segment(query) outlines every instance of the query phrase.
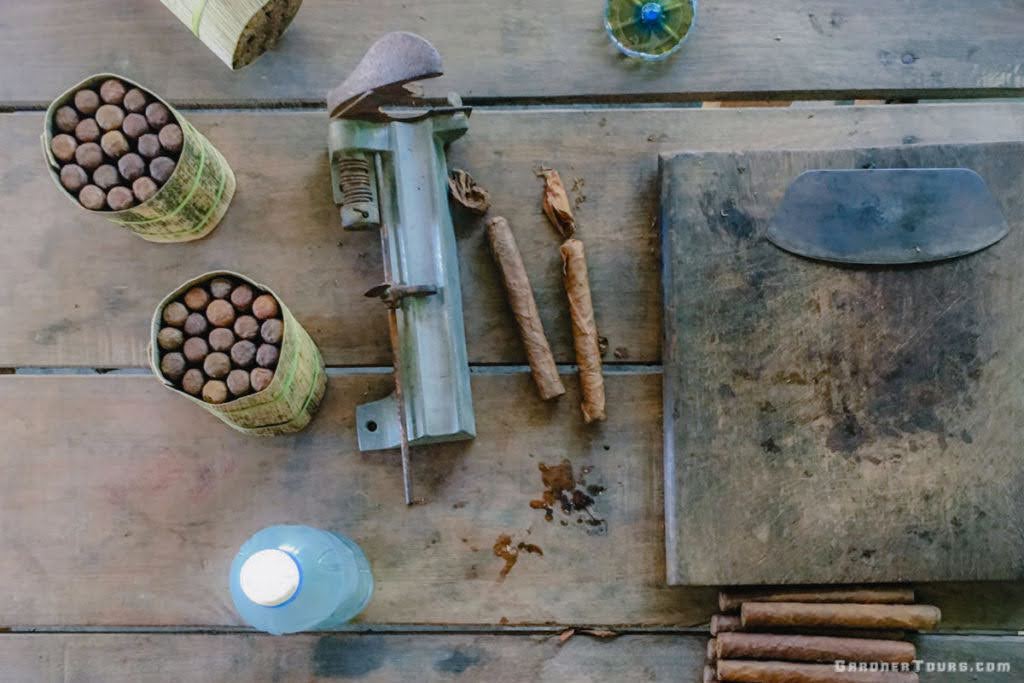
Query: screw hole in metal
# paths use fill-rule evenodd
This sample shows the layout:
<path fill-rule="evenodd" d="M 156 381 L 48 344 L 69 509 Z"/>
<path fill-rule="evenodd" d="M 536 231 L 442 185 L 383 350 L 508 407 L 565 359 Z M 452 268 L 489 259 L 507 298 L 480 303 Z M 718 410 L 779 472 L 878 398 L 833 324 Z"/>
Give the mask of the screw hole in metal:
<path fill-rule="evenodd" d="M 366 423 L 365 426 L 367 430 L 372 433 L 377 431 L 378 427 L 377 423 L 371 420 Z"/>

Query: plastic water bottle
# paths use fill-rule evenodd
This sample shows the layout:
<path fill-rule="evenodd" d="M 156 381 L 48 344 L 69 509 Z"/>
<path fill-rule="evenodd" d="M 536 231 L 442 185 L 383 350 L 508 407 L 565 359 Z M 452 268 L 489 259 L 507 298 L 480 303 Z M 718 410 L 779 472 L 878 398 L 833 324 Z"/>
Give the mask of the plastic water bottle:
<path fill-rule="evenodd" d="M 280 525 L 263 529 L 250 538 L 242 547 L 232 563 L 230 583 L 233 602 L 241 617 L 254 628 L 276 635 L 331 628 L 351 620 L 365 608 L 373 593 L 373 580 L 369 564 L 363 551 L 351 540 L 327 531 L 299 525 Z"/>
<path fill-rule="evenodd" d="M 697 0 L 606 0 L 605 27 L 610 38 L 619 50 L 628 56 L 651 61 L 666 59 L 680 48 L 694 28 L 697 10 Z"/>

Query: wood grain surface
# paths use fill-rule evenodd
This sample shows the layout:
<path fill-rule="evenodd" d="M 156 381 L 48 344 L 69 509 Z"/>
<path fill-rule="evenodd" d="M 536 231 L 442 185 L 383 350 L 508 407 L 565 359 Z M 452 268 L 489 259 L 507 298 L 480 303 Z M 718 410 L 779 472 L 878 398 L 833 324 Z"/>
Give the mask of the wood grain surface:
<path fill-rule="evenodd" d="M 281 638 L 252 634 L 182 635 L 148 634 L 12 634 L 0 636 L 0 660 L 5 663 L 0 679 L 4 683 L 65 683 L 69 681 L 102 681 L 106 683 L 212 683 L 265 680 L 277 683 L 318 683 L 341 680 L 376 682 L 414 681 L 428 683 L 467 681 L 561 683 L 605 683 L 609 681 L 697 682 L 704 662 L 704 637 L 692 635 L 624 635 L 609 639 L 597 639 L 579 634 L 562 643 L 557 635 L 487 635 L 420 633 L 400 635 L 311 634 Z M 972 637 L 926 636 L 917 639 L 922 683 L 1013 683 L 1024 669 L 1024 639 L 1012 637 Z M 1010 672 L 937 671 L 950 662 L 970 666 L 1007 663 Z"/>
<path fill-rule="evenodd" d="M 700 625 L 717 610 L 713 590 L 667 588 L 664 574 L 660 378 L 657 374 L 613 374 L 608 377 L 609 422 L 584 429 L 576 411 L 576 378 L 564 377 L 570 393 L 552 405 L 537 399 L 528 373 L 475 375 L 473 389 L 480 433 L 474 442 L 414 449 L 412 469 L 425 506 L 404 507 L 398 454 L 358 454 L 354 441 L 354 404 L 389 392 L 387 374 L 332 376 L 323 408 L 307 433 L 266 440 L 241 436 L 148 377 L 0 376 L 0 414 L 5 415 L 4 447 L 0 452 L 0 534 L 10 552 L 0 555 L 0 574 L 20 588 L 0 594 L 0 627 L 79 626 L 239 626 L 227 589 L 229 564 L 241 543 L 259 528 L 276 523 L 306 523 L 347 533 L 366 550 L 377 580 L 377 592 L 358 624 L 570 624 Z M 943 628 L 1018 628 L 1024 621 L 1024 584 L 994 584 L 920 586 L 918 598 L 944 609 Z M 595 501 L 588 512 L 568 514 L 531 508 L 545 490 L 538 465 L 558 465 L 565 459 L 586 485 Z M 523 553 L 504 580 L 492 547 L 501 534 L 539 546 L 544 555 Z"/>
<path fill-rule="evenodd" d="M 142 82 L 176 103 L 220 104 L 302 102 L 322 102 L 326 92 L 344 79 L 373 40 L 389 30 L 412 30 L 433 41 L 444 57 L 447 75 L 427 92 L 442 95 L 451 89 L 476 100 L 555 98 L 759 99 L 809 97 L 932 96 L 991 96 L 1024 92 L 1024 44 L 1020 39 L 1024 7 L 1012 0 L 973 0 L 969 8 L 943 0 L 813 0 L 779 0 L 769 3 L 729 0 L 701 3 L 695 31 L 679 53 L 661 64 L 647 64 L 626 59 L 612 46 L 603 29 L 603 2 L 564 0 L 554 13 L 546 0 L 474 2 L 459 0 L 353 2 L 344 0 L 307 0 L 277 49 L 241 71 L 232 73 L 159 3 L 128 0 L 41 0 L 6 4 L 0 28 L 0 58 L 8 76 L 0 79 L 0 104 L 42 105 L 82 76 L 113 69 Z"/>
<path fill-rule="evenodd" d="M 667 351 L 666 355 L 666 441 L 672 473 L 666 510 L 671 582 L 688 584 L 875 583 L 891 581 L 1006 580 L 1024 578 L 1024 520 L 1014 492 L 1024 486 L 1024 462 L 1017 446 L 1019 425 L 1024 421 L 1024 399 L 1018 381 L 1024 361 L 1024 318 L 1019 314 L 1024 285 L 1018 265 L 1024 252 L 1023 145 L 926 145 L 848 150 L 688 154 L 664 158 Z M 944 168 L 972 168 L 985 179 L 1011 227 L 1009 235 L 994 246 L 963 258 L 911 267 L 844 267 L 797 257 L 766 241 L 765 232 L 790 182 L 805 170 L 824 168 Z"/>
<path fill-rule="evenodd" d="M 208 239 L 185 245 L 151 245 L 66 202 L 45 174 L 38 141 L 41 113 L 0 114 L 0 143 L 7 161 L 0 169 L 1 250 L 0 367 L 43 366 L 125 367 L 146 365 L 147 324 L 157 303 L 178 284 L 202 272 L 227 266 L 274 287 L 320 346 L 329 365 L 389 365 L 386 315 L 378 301 L 365 299 L 361 293 L 381 280 L 380 249 L 376 234 L 342 232 L 331 197 L 325 146 L 326 120 L 320 112 L 190 112 L 188 116 L 226 156 L 238 176 L 239 191 L 222 225 Z M 599 332 L 609 340 L 608 363 L 659 363 L 661 356 L 661 300 L 659 295 L 657 213 L 657 154 L 687 148 L 718 150 L 771 147 L 819 147 L 1024 139 L 1024 105 L 1004 104 L 816 108 L 812 110 L 553 109 L 476 112 L 468 135 L 451 146 L 450 166 L 466 168 L 493 193 L 493 214 L 509 218 L 533 285 L 546 331 L 558 362 L 572 362 L 573 356 L 556 237 L 540 210 L 541 185 L 533 170 L 543 163 L 558 167 L 569 185 L 581 177 L 586 198 L 577 212 L 587 251 Z M 525 363 L 525 359 L 480 222 L 456 215 L 470 361 L 477 363 Z"/>

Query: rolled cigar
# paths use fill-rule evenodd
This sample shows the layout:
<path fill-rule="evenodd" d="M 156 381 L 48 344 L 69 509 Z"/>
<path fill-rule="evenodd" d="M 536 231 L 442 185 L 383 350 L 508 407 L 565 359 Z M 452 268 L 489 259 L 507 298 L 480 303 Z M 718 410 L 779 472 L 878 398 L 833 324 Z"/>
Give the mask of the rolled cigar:
<path fill-rule="evenodd" d="M 718 660 L 717 665 L 717 672 L 719 680 L 725 683 L 920 683 L 917 673 L 885 672 L 837 671 L 835 664 L 808 664 L 784 662 L 770 662 L 731 660 Z"/>
<path fill-rule="evenodd" d="M 74 97 L 75 108 L 82 114 L 88 116 L 92 116 L 100 106 L 100 99 L 95 91 L 87 89 L 77 91 Z"/>
<path fill-rule="evenodd" d="M 148 99 L 144 92 L 137 88 L 133 88 L 124 95 L 122 104 L 126 110 L 132 113 L 138 113 L 143 112 L 147 104 Z"/>
<path fill-rule="evenodd" d="M 743 626 L 796 627 L 831 627 L 922 630 L 934 630 L 941 619 L 941 611 L 934 606 L 914 605 L 851 604 L 831 603 L 812 604 L 804 603 L 767 603 L 747 602 L 742 605 L 741 618 Z"/>
<path fill-rule="evenodd" d="M 163 185 L 172 175 L 176 167 L 176 163 L 168 157 L 164 156 L 158 156 L 149 162 L 149 171 L 150 175 L 158 184 Z"/>
<path fill-rule="evenodd" d="M 222 299 L 213 299 L 206 308 L 206 316 L 215 327 L 231 327 L 235 321 L 235 312 L 231 305 L 226 301 Z"/>
<path fill-rule="evenodd" d="M 214 379 L 222 379 L 226 377 L 231 370 L 231 360 L 228 355 L 221 352 L 215 352 L 208 355 L 203 362 L 203 369 L 206 375 Z"/>
<path fill-rule="evenodd" d="M 103 102 L 113 105 L 120 105 L 125 97 L 126 91 L 124 84 L 117 79 L 108 79 L 101 84 L 100 91 L 100 96 Z"/>
<path fill-rule="evenodd" d="M 199 369 L 193 368 L 187 371 L 182 379 L 182 388 L 185 392 L 194 396 L 198 396 L 202 391 L 203 387 L 207 380 Z"/>
<path fill-rule="evenodd" d="M 99 145 L 95 143 L 85 143 L 78 146 L 75 151 L 75 160 L 78 165 L 87 171 L 92 171 L 102 165 L 104 160 L 103 151 Z"/>
<path fill-rule="evenodd" d="M 500 270 L 507 297 L 516 321 L 520 336 L 525 348 L 534 381 L 542 400 L 549 400 L 565 394 L 565 388 L 559 376 L 555 361 L 545 334 L 532 289 L 520 252 L 507 220 L 502 217 L 495 217 L 487 222 L 487 231 L 492 254 Z"/>
<path fill-rule="evenodd" d="M 252 288 L 245 284 L 241 284 L 233 290 L 230 295 L 230 301 L 238 311 L 247 311 L 252 304 L 254 296 Z"/>
<path fill-rule="evenodd" d="M 210 352 L 209 346 L 206 340 L 201 337 L 192 337 L 184 342 L 183 349 L 183 353 L 190 364 L 197 365 L 203 364 Z"/>
<path fill-rule="evenodd" d="M 119 158 L 130 151 L 130 146 L 124 134 L 116 129 L 103 134 L 100 141 L 100 145 L 103 151 L 110 157 L 114 159 Z"/>
<path fill-rule="evenodd" d="M 163 321 L 170 326 L 179 328 L 183 327 L 189 315 L 188 309 L 181 302 L 172 302 L 165 307 L 162 316 Z"/>
<path fill-rule="evenodd" d="M 134 205 L 134 196 L 131 190 L 122 186 L 117 186 L 110 189 L 107 195 L 107 203 L 110 208 L 115 211 L 121 211 L 130 208 Z"/>
<path fill-rule="evenodd" d="M 93 182 L 102 189 L 108 190 L 120 183 L 120 176 L 116 167 L 111 164 L 103 164 L 93 172 Z"/>
<path fill-rule="evenodd" d="M 890 604 L 913 604 L 916 595 L 912 588 L 896 586 L 879 586 L 873 587 L 820 588 L 803 587 L 797 588 L 767 588 L 723 590 L 719 592 L 719 607 L 722 612 L 738 612 L 743 602 L 789 602 L 812 603 L 867 603 Z"/>
<path fill-rule="evenodd" d="M 836 628 L 832 629 L 798 628 L 743 627 L 739 615 L 716 614 L 712 616 L 710 623 L 710 632 L 712 636 L 728 632 L 762 632 L 769 631 L 789 635 L 801 635 L 824 636 L 844 638 L 868 638 L 882 640 L 903 640 L 906 634 L 899 630 L 848 629 Z"/>
<path fill-rule="evenodd" d="M 581 409 L 586 423 L 606 420 L 605 395 L 598 336 L 594 315 L 583 243 L 575 239 L 567 239 L 560 248 L 563 261 L 564 282 L 569 301 L 575 350 L 580 379 L 582 396 Z"/>
<path fill-rule="evenodd" d="M 174 382 L 179 381 L 183 376 L 186 370 L 187 366 L 186 360 L 182 354 L 178 352 L 171 352 L 164 355 L 161 361 L 160 368 L 165 377 Z"/>
<path fill-rule="evenodd" d="M 97 111 L 94 118 L 101 129 L 105 131 L 115 130 L 121 127 L 125 117 L 124 111 L 119 106 L 112 104 L 103 104 Z"/>
<path fill-rule="evenodd" d="M 257 297 L 252 303 L 252 310 L 254 317 L 261 321 L 276 317 L 279 313 L 279 307 L 274 297 L 268 294 L 264 294 Z M 234 301 L 234 295 L 232 300 Z"/>
<path fill-rule="evenodd" d="M 170 112 L 166 106 L 159 102 L 153 102 L 148 105 L 145 110 L 145 116 L 150 126 L 155 129 L 159 129 L 170 122 L 171 118 Z"/>
<path fill-rule="evenodd" d="M 63 187 L 70 192 L 76 193 L 84 187 L 88 182 L 88 175 L 84 169 L 75 164 L 69 164 L 64 166 L 60 170 L 60 180 Z"/>
<path fill-rule="evenodd" d="M 206 402 L 214 404 L 220 404 L 226 402 L 228 398 L 228 389 L 225 382 L 217 380 L 210 380 L 202 387 L 202 397 Z"/>
<path fill-rule="evenodd" d="M 127 180 L 131 182 L 144 175 L 146 170 L 146 165 L 142 157 L 135 153 L 127 153 L 118 159 L 117 164 L 120 174 Z"/>
<path fill-rule="evenodd" d="M 106 208 L 106 193 L 99 187 L 95 185 L 85 185 L 79 193 L 79 200 L 82 206 L 87 209 L 97 211 Z"/>
<path fill-rule="evenodd" d="M 256 362 L 261 367 L 273 369 L 276 365 L 279 358 L 279 350 L 275 345 L 263 343 L 259 347 L 256 354 Z"/>
<path fill-rule="evenodd" d="M 60 134 L 53 137 L 51 144 L 51 151 L 58 160 L 64 162 L 70 162 L 74 158 L 78 143 L 76 139 L 72 136 L 67 134 Z"/>
<path fill-rule="evenodd" d="M 183 143 L 183 131 L 177 124 L 169 123 L 160 130 L 158 136 L 158 140 L 161 146 L 169 152 L 176 154 L 182 149 Z"/>
<path fill-rule="evenodd" d="M 225 328 L 216 328 L 209 333 L 209 342 L 210 346 L 214 351 L 229 352 L 236 340 L 235 336 L 231 329 Z"/>
<path fill-rule="evenodd" d="M 710 662 L 715 662 L 718 657 L 718 639 L 713 637 L 708 640 L 706 654 L 706 659 Z"/>
<path fill-rule="evenodd" d="M 142 157 L 151 158 L 158 156 L 162 149 L 157 135 L 152 133 L 148 133 L 139 137 L 137 144 L 137 151 Z"/>
<path fill-rule="evenodd" d="M 159 188 L 155 182 L 150 178 L 146 176 L 142 176 L 133 181 L 132 186 L 132 191 L 137 200 L 141 203 L 146 201 L 156 194 Z"/>
<path fill-rule="evenodd" d="M 916 649 L 912 643 L 899 641 L 753 633 L 733 633 L 721 633 L 717 638 L 710 640 L 716 645 L 715 659 L 750 659 L 830 663 L 839 660 L 858 662 L 888 662 L 892 663 L 911 662 L 916 658 Z"/>
<path fill-rule="evenodd" d="M 74 134 L 76 138 L 80 143 L 89 142 L 94 142 L 100 139 L 101 133 L 99 126 L 93 118 L 88 118 L 81 120 L 74 129 Z"/>
<path fill-rule="evenodd" d="M 187 308 L 192 311 L 202 312 L 210 302 L 210 295 L 202 286 L 194 286 L 185 293 L 183 300 Z"/>
<path fill-rule="evenodd" d="M 278 318 L 272 318 L 263 322 L 260 328 L 260 336 L 263 341 L 270 344 L 280 344 L 283 338 L 284 329 L 282 320 Z"/>
<path fill-rule="evenodd" d="M 233 287 L 231 281 L 225 278 L 216 278 L 210 282 L 210 290 L 214 298 L 223 299 L 229 296 Z"/>
<path fill-rule="evenodd" d="M 149 125 L 145 116 L 139 113 L 129 113 L 124 119 L 122 126 L 123 134 L 130 138 L 136 139 L 149 132 Z"/>
<path fill-rule="evenodd" d="M 709 664 L 704 667 L 703 671 L 702 678 L 703 683 L 716 683 L 719 681 L 715 667 Z"/>
<path fill-rule="evenodd" d="M 250 374 L 250 380 L 253 390 L 256 392 L 262 391 L 270 385 L 274 377 L 274 371 L 264 368 L 254 368 Z"/>
<path fill-rule="evenodd" d="M 173 327 L 165 327 L 160 330 L 158 334 L 158 344 L 161 349 L 167 351 L 174 351 L 180 349 L 184 342 L 184 335 L 180 329 Z"/>
<path fill-rule="evenodd" d="M 70 133 L 74 131 L 81 120 L 78 113 L 73 107 L 65 105 L 57 109 L 54 118 L 54 122 L 58 130 L 65 133 Z"/>
<path fill-rule="evenodd" d="M 234 396 L 243 396 L 251 392 L 250 374 L 246 370 L 236 369 L 230 372 L 227 377 L 226 384 L 230 392 Z"/>
<path fill-rule="evenodd" d="M 739 616 L 720 614 L 716 614 L 711 617 L 710 626 L 710 632 L 712 636 L 716 636 L 721 633 L 728 632 L 739 631 L 743 628 Z"/>
<path fill-rule="evenodd" d="M 184 324 L 184 330 L 187 335 L 193 336 L 197 336 L 205 334 L 209 326 L 207 319 L 203 314 L 196 312 L 188 314 Z"/>
<path fill-rule="evenodd" d="M 259 336 L 260 328 L 260 323 L 252 315 L 241 315 L 234 321 L 234 333 L 240 339 L 252 341 Z"/>

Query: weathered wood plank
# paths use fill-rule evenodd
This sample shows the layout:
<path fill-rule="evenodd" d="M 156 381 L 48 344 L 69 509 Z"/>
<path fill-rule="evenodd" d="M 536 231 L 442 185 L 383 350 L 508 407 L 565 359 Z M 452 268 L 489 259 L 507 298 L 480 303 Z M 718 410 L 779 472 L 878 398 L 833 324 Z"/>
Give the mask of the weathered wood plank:
<path fill-rule="evenodd" d="M 367 233 L 342 233 L 330 196 L 322 113 L 219 112 L 189 114 L 233 164 L 240 188 L 225 221 L 208 239 L 188 245 L 151 245 L 98 218 L 81 213 L 60 196 L 43 170 L 38 144 L 40 114 L 0 114 L 0 143 L 8 159 L 0 171 L 1 232 L 5 247 L 0 253 L 0 367 L 40 365 L 144 366 L 147 328 L 152 308 L 170 288 L 203 271 L 228 266 L 274 286 L 320 345 L 330 365 L 389 364 L 385 316 L 378 302 L 364 299 L 361 292 L 381 278 L 378 237 Z M 771 147 L 803 148 L 955 141 L 994 141 L 1024 138 L 1024 105 L 982 104 L 794 110 L 716 110 L 634 109 L 480 111 L 472 118 L 470 134 L 452 146 L 451 164 L 470 169 L 494 194 L 494 212 L 510 219 L 537 293 L 539 307 L 558 360 L 571 363 L 573 356 L 555 237 L 539 209 L 540 186 L 532 170 L 543 162 L 560 167 L 566 179 L 583 178 L 586 198 L 579 211 L 582 238 L 586 240 L 599 327 L 620 362 L 659 362 L 661 327 L 657 229 L 657 153 L 685 148 L 720 149 Z M 519 363 L 525 360 L 479 225 L 462 224 L 458 229 L 470 356 L 476 363 Z"/>
<path fill-rule="evenodd" d="M 942 0 L 887 1 L 787 0 L 765 3 L 730 0 L 701 4 L 696 31 L 678 56 L 653 66 L 626 60 L 612 47 L 603 30 L 602 4 L 584 0 L 561 1 L 556 12 L 546 0 L 478 3 L 461 0 L 346 2 L 339 0 L 307 0 L 277 50 L 240 72 L 232 73 L 155 0 L 142 3 L 120 0 L 8 2 L 0 29 L 0 64 L 6 65 L 0 84 L 0 103 L 44 103 L 85 73 L 124 71 L 178 103 L 321 102 L 326 91 L 344 78 L 375 37 L 391 30 L 413 30 L 434 41 L 444 57 L 448 76 L 428 91 L 439 95 L 453 88 L 470 98 L 526 98 L 640 95 L 691 99 L 827 97 L 831 99 L 901 93 L 905 97 L 1003 94 L 1024 91 L 1024 47 L 1019 38 L 1024 6 L 1008 0 L 974 0 L 969 8 Z"/>
<path fill-rule="evenodd" d="M 608 378 L 609 422 L 588 430 L 579 421 L 575 378 L 566 378 L 571 393 L 554 406 L 535 399 L 528 374 L 476 374 L 473 388 L 480 436 L 473 442 L 417 449 L 414 454 L 415 484 L 428 503 L 408 509 L 403 505 L 397 454 L 358 454 L 354 442 L 354 403 L 386 394 L 390 378 L 380 374 L 332 377 L 323 410 L 306 433 L 273 439 L 246 439 L 146 377 L 0 377 L 0 411 L 5 417 L 0 455 L 0 537 L 9 551 L 0 555 L 0 574 L 19 589 L 0 593 L 0 626 L 214 626 L 239 625 L 227 591 L 228 565 L 241 542 L 260 527 L 277 523 L 305 523 L 345 532 L 363 546 L 373 566 L 378 590 L 361 622 L 388 624 L 573 624 L 700 625 L 716 610 L 714 590 L 668 588 L 665 583 L 661 441 L 661 381 L 657 374 L 614 374 Z M 922 593 L 945 610 L 944 628 L 1016 628 L 1024 619 L 1024 584 L 949 585 Z M 538 464 L 558 464 L 566 458 L 589 485 L 604 486 L 591 511 L 604 524 L 590 526 L 586 513 L 567 515 L 555 509 L 552 522 L 529 504 L 543 492 Z M 502 533 L 541 546 L 544 556 L 525 554 L 502 582 L 503 561 L 493 555 L 492 546 Z"/>
<path fill-rule="evenodd" d="M 695 635 L 626 635 L 603 641 L 579 635 L 561 644 L 557 636 L 420 634 L 408 635 L 305 635 L 281 638 L 252 634 L 195 635 L 161 634 L 53 634 L 0 636 L 0 660 L 6 664 L 0 678 L 5 683 L 64 683 L 68 681 L 102 681 L 106 683 L 179 683 L 218 683 L 228 680 L 283 683 L 316 683 L 340 679 L 366 682 L 419 681 L 426 683 L 465 680 L 517 683 L 524 680 L 542 683 L 625 681 L 698 681 L 704 662 L 705 638 Z M 1024 667 L 1024 638 L 979 636 L 967 637 L 927 636 L 918 639 L 922 683 L 1017 682 Z M 938 672 L 938 666 L 952 662 L 969 667 L 970 671 Z M 1009 672 L 985 672 L 988 663 L 1010 665 Z"/>
<path fill-rule="evenodd" d="M 106 683 L 220 683 L 227 681 L 306 683 L 333 681 L 440 683 L 446 681 L 488 681 L 494 683 L 544 682 L 665 681 L 698 681 L 704 658 L 703 639 L 695 636 L 623 636 L 606 642 L 579 635 L 560 645 L 558 636 L 451 635 L 421 634 L 413 635 L 307 635 L 285 638 L 251 635 L 186 636 L 182 635 L 14 635 L 0 636 L 0 661 L 5 662 L 0 678 L 3 683 L 64 683 L 68 681 L 102 681 Z"/>

